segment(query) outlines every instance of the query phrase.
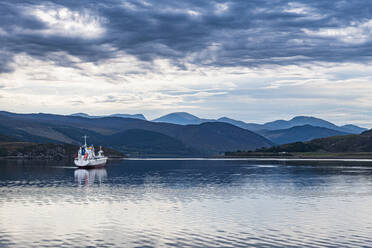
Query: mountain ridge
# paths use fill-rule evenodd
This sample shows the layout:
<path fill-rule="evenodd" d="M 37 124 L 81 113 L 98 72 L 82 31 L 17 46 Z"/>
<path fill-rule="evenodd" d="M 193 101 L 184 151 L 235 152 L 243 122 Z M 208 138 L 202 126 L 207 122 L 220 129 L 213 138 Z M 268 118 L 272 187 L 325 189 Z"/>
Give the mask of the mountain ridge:
<path fill-rule="evenodd" d="M 145 116 L 142 114 L 116 114 L 106 115 L 98 116 L 86 114 L 87 113 L 80 113 L 82 112 L 78 113 L 70 114 L 69 116 L 81 117 L 88 118 L 99 118 L 110 117 L 127 118 L 132 118 L 136 119 L 147 120 Z"/>
<path fill-rule="evenodd" d="M 160 117 L 153 120 L 153 121 L 160 122 L 158 121 L 169 123 L 184 125 L 196 124 L 200 124 L 206 122 L 223 122 L 227 123 L 252 131 L 256 132 L 262 130 L 272 130 L 287 129 L 296 126 L 311 125 L 317 127 L 322 127 L 332 129 L 341 132 L 349 133 L 358 134 L 368 129 L 362 128 L 358 126 L 350 124 L 338 126 L 330 122 L 316 117 L 308 116 L 296 116 L 289 120 L 277 120 L 269 122 L 263 123 L 265 124 L 250 123 L 226 117 L 222 117 L 217 119 L 203 119 L 191 114 L 184 112 L 175 112 Z"/>
<path fill-rule="evenodd" d="M 328 137 L 333 136 L 347 135 L 349 133 L 342 132 L 332 129 L 327 128 L 308 125 L 304 125 L 302 126 L 297 126 L 291 127 L 287 129 L 269 130 L 264 130 L 257 132 L 260 134 L 275 143 L 279 145 L 297 142 L 301 141 L 302 142 L 309 141 L 313 139 L 320 138 L 324 138 Z"/>
<path fill-rule="evenodd" d="M 274 144 L 260 135 L 227 123 L 213 122 L 204 123 L 200 125 L 180 125 L 165 123 L 159 123 L 130 118 L 107 117 L 99 118 L 88 118 L 77 116 L 70 116 L 47 114 L 18 114 L 7 112 L 0 112 L 0 133 L 7 134 L 13 134 L 14 137 L 22 140 L 36 142 L 53 142 L 62 143 L 79 144 L 81 136 L 86 134 L 100 143 L 113 135 L 117 135 L 128 130 L 139 129 L 143 132 L 150 132 L 153 137 L 164 139 L 176 139 L 185 145 L 185 150 L 189 149 L 190 154 L 198 154 L 211 155 L 234 149 L 244 149 L 253 150 L 260 147 L 268 147 Z M 107 144 L 109 148 L 120 147 L 121 143 Z M 164 151 L 155 147 L 155 139 L 152 144 L 158 153 L 164 153 Z M 162 134 L 160 136 L 154 133 Z M 145 133 L 141 136 L 145 137 Z"/>
<path fill-rule="evenodd" d="M 203 119 L 202 119 L 196 116 L 186 112 L 173 112 L 175 113 L 170 113 L 168 114 L 152 120 L 154 122 L 162 122 L 176 124 L 180 125 L 184 125 L 201 124 L 201 123 L 214 121 L 215 120 Z"/>

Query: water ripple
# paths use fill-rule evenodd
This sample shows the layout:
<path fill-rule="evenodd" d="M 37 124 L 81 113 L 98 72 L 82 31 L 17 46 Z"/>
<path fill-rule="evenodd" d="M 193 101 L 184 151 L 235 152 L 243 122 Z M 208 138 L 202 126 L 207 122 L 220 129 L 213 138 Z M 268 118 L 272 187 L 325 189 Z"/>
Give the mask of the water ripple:
<path fill-rule="evenodd" d="M 72 170 L 70 166 L 54 164 L 50 166 L 24 163 L 19 165 L 8 162 L 0 166 L 0 247 L 372 247 L 372 171 L 370 167 L 350 164 L 308 164 L 276 164 L 266 161 L 252 161 L 166 160 L 126 160 L 109 165 L 105 170 Z"/>

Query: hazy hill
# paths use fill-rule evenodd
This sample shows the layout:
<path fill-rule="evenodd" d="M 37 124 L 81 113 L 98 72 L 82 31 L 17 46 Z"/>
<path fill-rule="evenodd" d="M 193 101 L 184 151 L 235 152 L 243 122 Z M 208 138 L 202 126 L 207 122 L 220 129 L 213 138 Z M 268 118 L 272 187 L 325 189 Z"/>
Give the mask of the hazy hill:
<path fill-rule="evenodd" d="M 368 130 L 366 128 L 362 128 L 358 126 L 350 124 L 347 125 L 345 125 L 341 126 L 342 129 L 348 131 L 349 133 L 358 134 L 362 133 L 363 132 Z"/>
<path fill-rule="evenodd" d="M 250 150 L 262 147 L 269 147 L 273 143 L 261 136 L 250 131 L 225 123 L 205 123 L 201 125 L 178 125 L 166 123 L 159 123 L 130 118 L 104 117 L 106 118 L 89 118 L 73 116 L 67 116 L 47 114 L 17 114 L 6 112 L 0 112 L 0 133 L 17 138 L 22 141 L 41 142 L 48 143 L 52 142 L 74 144 L 79 144 L 81 141 L 81 136 L 85 134 L 90 136 L 89 141 L 97 145 L 101 144 L 113 148 L 120 149 L 120 151 L 139 150 L 140 153 L 162 154 L 166 153 L 178 155 L 182 150 L 182 154 L 214 154 L 222 152 L 226 150 Z M 143 139 L 143 148 L 139 147 L 138 141 Z M 173 147 L 165 145 L 173 143 Z M 125 132 L 132 129 L 131 133 Z M 153 137 L 147 140 L 146 137 Z M 136 135 L 132 134 L 137 131 Z"/>
<path fill-rule="evenodd" d="M 95 118 L 98 116 L 91 116 L 85 113 L 75 113 L 70 115 L 71 116 L 81 117 L 90 118 Z"/>
<path fill-rule="evenodd" d="M 162 122 L 175 124 L 184 125 L 196 124 L 200 124 L 206 122 L 213 121 L 215 120 L 202 119 L 194 115 L 184 112 L 174 112 L 176 113 L 171 113 L 160 117 L 151 121 L 156 122 Z"/>
<path fill-rule="evenodd" d="M 104 116 L 92 116 L 85 113 L 75 113 L 70 115 L 71 116 L 80 117 L 91 118 L 95 118 L 112 117 L 129 118 L 133 118 L 137 119 L 146 120 L 145 116 L 142 114 L 115 114 Z"/>
<path fill-rule="evenodd" d="M 284 144 L 301 141 L 307 141 L 318 138 L 323 138 L 333 136 L 341 135 L 345 135 L 348 133 L 337 131 L 332 129 L 321 127 L 316 127 L 309 125 L 305 125 L 301 126 L 297 126 L 286 129 L 272 130 L 265 130 L 259 131 L 259 133 L 276 144 Z"/>
<path fill-rule="evenodd" d="M 322 127 L 346 133 L 360 134 L 362 132 L 367 130 L 366 128 L 362 128 L 355 125 L 350 124 L 342 126 L 338 126 L 332 123 L 325 120 L 314 117 L 302 116 L 298 116 L 288 120 L 279 120 L 268 122 L 264 124 L 248 123 L 224 117 L 217 120 L 217 121 L 226 122 L 252 131 L 271 130 L 275 130 L 286 129 L 298 126 L 310 125 L 316 127 Z"/>
<path fill-rule="evenodd" d="M 350 125 L 338 126 L 325 120 L 319 118 L 307 116 L 299 116 L 295 117 L 290 120 L 278 120 L 270 122 L 263 124 L 251 123 L 247 123 L 243 121 L 233 119 L 226 117 L 222 117 L 216 120 L 212 119 L 203 119 L 191 114 L 184 112 L 177 112 L 175 113 L 171 113 L 161 117 L 152 121 L 156 122 L 160 122 L 178 124 L 182 125 L 199 124 L 207 122 L 223 122 L 231 124 L 241 128 L 256 132 L 262 130 L 275 130 L 286 129 L 297 126 L 310 125 L 316 127 L 322 127 L 334 130 L 345 133 L 351 133 L 358 134 L 368 129 L 357 127 L 359 126 L 348 124 Z"/>
<path fill-rule="evenodd" d="M 137 119 L 146 120 L 145 116 L 142 114 L 113 114 L 106 117 L 114 117 L 129 118 L 133 118 Z"/>
<path fill-rule="evenodd" d="M 346 131 L 342 128 L 332 123 L 318 118 L 306 116 L 297 116 L 288 121 L 284 120 L 279 120 L 271 122 L 265 123 L 264 125 L 264 129 L 272 130 L 285 129 L 297 126 L 310 125 L 316 127 L 323 127 L 343 132 L 345 132 Z"/>
<path fill-rule="evenodd" d="M 222 122 L 229 123 L 236 126 L 249 130 L 254 131 L 262 130 L 263 129 L 263 125 L 261 124 L 251 123 L 247 123 L 242 121 L 236 120 L 226 117 L 222 117 L 216 120 L 219 122 Z"/>

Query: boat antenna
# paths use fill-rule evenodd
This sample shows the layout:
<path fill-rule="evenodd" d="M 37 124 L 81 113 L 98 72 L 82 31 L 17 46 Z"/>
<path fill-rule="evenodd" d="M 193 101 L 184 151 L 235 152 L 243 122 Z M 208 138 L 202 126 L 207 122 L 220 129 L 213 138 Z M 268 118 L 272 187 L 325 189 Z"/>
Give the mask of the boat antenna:
<path fill-rule="evenodd" d="M 86 140 L 88 136 L 86 135 L 83 136 L 85 143 L 84 145 L 87 146 L 87 144 Z"/>

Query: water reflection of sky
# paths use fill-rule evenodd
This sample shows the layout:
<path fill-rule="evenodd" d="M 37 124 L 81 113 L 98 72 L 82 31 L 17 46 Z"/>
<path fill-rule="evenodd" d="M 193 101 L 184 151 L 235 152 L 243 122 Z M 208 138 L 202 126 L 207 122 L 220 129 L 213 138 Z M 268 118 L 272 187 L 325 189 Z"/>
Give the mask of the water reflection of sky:
<path fill-rule="evenodd" d="M 332 247 L 353 245 L 368 246 L 372 241 L 372 207 L 372 169 L 364 164 L 333 163 L 320 165 L 308 164 L 301 166 L 285 163 L 234 161 L 123 161 L 110 163 L 106 169 L 94 170 L 79 170 L 63 166 L 32 163 L 15 165 L 11 162 L 3 163 L 0 167 L 0 245 L 29 246 L 41 247 L 46 246 L 123 246 L 127 247 L 144 246 L 181 246 L 202 247 L 293 246 L 302 247 L 306 245 L 314 247 L 328 246 Z"/>

